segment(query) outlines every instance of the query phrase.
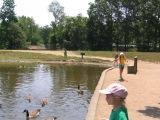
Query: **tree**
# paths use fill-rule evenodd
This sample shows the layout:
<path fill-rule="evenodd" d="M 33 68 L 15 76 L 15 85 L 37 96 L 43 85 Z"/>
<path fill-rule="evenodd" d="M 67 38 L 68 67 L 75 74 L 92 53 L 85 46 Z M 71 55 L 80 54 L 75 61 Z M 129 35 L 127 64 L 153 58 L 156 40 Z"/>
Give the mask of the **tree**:
<path fill-rule="evenodd" d="M 45 46 L 45 47 L 49 49 L 50 45 L 49 47 L 49 42 L 52 29 L 52 28 L 48 26 L 45 26 L 40 29 L 40 34 L 43 40 L 43 42 Z"/>
<path fill-rule="evenodd" d="M 112 50 L 113 36 L 113 23 L 112 14 L 112 10 L 108 1 L 104 0 L 96 0 L 95 3 L 91 3 L 88 12 L 89 17 L 88 28 L 88 39 L 91 51 L 92 50 Z"/>
<path fill-rule="evenodd" d="M 79 50 L 79 49 L 81 50 L 88 49 L 87 36 L 87 24 L 88 18 L 84 17 L 83 18 L 81 14 L 77 15 L 79 16 L 73 17 L 65 17 L 64 31 L 64 35 L 65 41 L 63 43 L 65 48 L 75 50 Z"/>
<path fill-rule="evenodd" d="M 63 31 L 62 33 L 63 29 L 63 23 L 65 15 L 64 11 L 64 7 L 60 5 L 58 1 L 54 0 L 49 6 L 49 13 L 50 11 L 53 15 L 55 20 L 51 23 L 52 29 L 51 37 L 49 38 L 51 38 L 50 41 L 50 48 L 53 49 L 58 49 L 56 48 L 61 49 L 63 48 L 63 39 L 64 41 L 63 35 Z"/>
<path fill-rule="evenodd" d="M 14 9 L 15 5 L 14 0 L 3 0 L 3 4 L 0 11 L 0 19 L 2 20 L 2 24 L 13 22 L 17 22 L 17 18 L 15 14 Z"/>
<path fill-rule="evenodd" d="M 113 42 L 116 47 L 117 51 L 119 50 L 123 50 L 127 51 L 129 48 L 128 46 L 136 45 L 138 51 L 159 51 L 160 49 L 160 1 L 158 0 L 105 0 L 95 0 L 95 3 L 91 3 L 88 12 L 89 17 L 88 28 L 88 38 L 91 50 L 92 49 L 104 49 L 104 44 L 106 48 L 113 45 L 112 44 Z M 120 49 L 120 44 L 124 48 Z"/>
<path fill-rule="evenodd" d="M 16 25 L 17 19 L 17 18 L 14 11 L 15 3 L 14 5 L 14 0 L 3 0 L 3 4 L 0 10 L 0 19 L 2 22 L 1 21 L 1 26 L 0 37 L 1 35 L 0 42 L 0 47 L 4 49 L 18 49 L 25 48 L 26 43 L 25 36 L 19 26 Z"/>
<path fill-rule="evenodd" d="M 26 41 L 26 36 L 25 35 L 19 26 L 15 23 L 11 23 L 8 28 L 7 30 L 7 34 L 9 34 L 8 40 L 7 43 L 7 49 L 23 49 L 21 48 L 26 49 L 27 45 L 26 47 L 26 43 L 25 39 Z"/>
<path fill-rule="evenodd" d="M 62 22 L 65 15 L 64 12 L 64 7 L 60 5 L 58 1 L 55 0 L 52 2 L 51 3 L 49 6 L 49 13 L 50 11 L 53 15 L 55 19 L 55 23 L 57 24 Z"/>
<path fill-rule="evenodd" d="M 24 16 L 20 16 L 22 17 L 18 17 L 18 24 L 21 28 L 26 36 L 27 41 L 29 45 L 36 45 L 42 42 L 42 39 L 40 35 L 40 29 L 38 25 L 37 26 L 33 18 L 28 17 Z"/>

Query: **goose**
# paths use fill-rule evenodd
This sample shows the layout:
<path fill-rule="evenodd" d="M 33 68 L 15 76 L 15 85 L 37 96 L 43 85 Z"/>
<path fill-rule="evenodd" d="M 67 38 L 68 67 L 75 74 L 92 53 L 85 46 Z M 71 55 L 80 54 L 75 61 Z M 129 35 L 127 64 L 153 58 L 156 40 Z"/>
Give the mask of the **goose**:
<path fill-rule="evenodd" d="M 80 85 L 78 83 L 78 92 L 77 90 L 78 94 L 84 95 L 82 94 L 85 92 L 80 89 Z"/>
<path fill-rule="evenodd" d="M 87 103 L 90 103 L 90 101 L 91 100 L 87 99 Z"/>
<path fill-rule="evenodd" d="M 48 98 L 43 98 L 41 101 L 41 106 L 43 107 L 48 104 Z"/>
<path fill-rule="evenodd" d="M 53 116 L 51 117 L 44 119 L 46 120 L 57 120 L 57 117 Z"/>
<path fill-rule="evenodd" d="M 27 119 L 31 118 L 35 118 L 40 114 L 40 110 L 42 109 L 37 109 L 29 112 L 26 108 L 23 112 L 23 113 L 26 112 L 26 117 Z"/>
<path fill-rule="evenodd" d="M 32 97 L 30 93 L 27 97 L 26 95 L 26 100 L 30 103 L 32 99 Z"/>

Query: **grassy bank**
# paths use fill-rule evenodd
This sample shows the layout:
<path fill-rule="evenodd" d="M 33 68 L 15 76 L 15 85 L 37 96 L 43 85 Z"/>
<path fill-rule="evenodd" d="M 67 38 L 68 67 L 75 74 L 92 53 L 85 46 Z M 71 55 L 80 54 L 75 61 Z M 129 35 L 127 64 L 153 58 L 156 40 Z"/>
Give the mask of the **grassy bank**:
<path fill-rule="evenodd" d="M 34 51 L 27 51 L 15 50 L 17 51 L 13 50 L 0 50 L 0 62 L 37 62 L 58 63 L 73 63 L 75 64 L 82 63 L 83 60 L 83 63 L 87 64 L 102 65 L 103 63 L 106 64 L 104 63 L 109 63 L 109 61 L 105 60 L 96 59 L 90 58 L 86 58 L 82 60 L 81 57 L 77 57 L 73 56 L 72 58 L 72 56 L 64 57 L 63 54 L 56 55 L 53 53 L 58 51 L 37 51 L 37 50 L 33 52 Z M 63 53 L 63 51 L 59 51 L 62 53 Z M 39 52 L 41 53 L 36 53 Z"/>
<path fill-rule="evenodd" d="M 32 61 L 40 61 L 38 60 L 47 61 L 56 61 L 63 60 L 63 57 L 61 56 L 52 55 L 39 53 L 34 53 L 28 52 L 22 53 L 24 52 L 18 52 L 8 51 L 8 50 L 6 51 L 2 50 L 4 51 L 0 51 L 0 60 L 3 61 L 10 61 L 8 60 L 13 61 L 11 60 L 16 61 L 20 60 L 25 61 L 27 60 Z"/>
<path fill-rule="evenodd" d="M 147 61 L 154 62 L 160 62 L 160 52 L 125 52 L 126 56 L 128 59 L 132 59 L 136 56 L 137 56 L 139 60 Z M 94 56 L 109 57 L 114 57 L 114 56 L 116 52 L 104 51 L 82 51 L 85 52 L 87 56 Z"/>
<path fill-rule="evenodd" d="M 0 61 L 33 61 L 71 61 L 78 62 L 83 60 L 79 57 L 69 57 L 65 58 L 65 57 L 59 55 L 49 54 L 38 53 L 28 52 L 11 51 L 7 50 L 0 50 Z M 137 56 L 139 60 L 154 62 L 160 62 L 160 53 L 152 52 L 127 52 L 125 53 L 128 59 L 132 59 L 136 56 Z M 99 59 L 95 59 L 85 58 L 85 56 L 89 56 L 104 57 L 113 58 L 116 52 L 105 51 L 71 51 L 75 54 L 80 56 L 80 54 L 81 52 L 85 52 L 84 60 L 82 61 L 87 62 L 98 62 L 96 63 L 102 62 L 106 62 Z M 53 52 L 55 51 L 51 51 L 49 52 Z M 61 52 L 63 52 L 62 50 Z"/>

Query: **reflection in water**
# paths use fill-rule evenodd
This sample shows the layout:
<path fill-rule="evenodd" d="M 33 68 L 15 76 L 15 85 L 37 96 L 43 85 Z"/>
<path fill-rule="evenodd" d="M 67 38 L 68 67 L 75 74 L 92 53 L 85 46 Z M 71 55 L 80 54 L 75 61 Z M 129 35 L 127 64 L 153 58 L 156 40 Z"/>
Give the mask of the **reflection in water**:
<path fill-rule="evenodd" d="M 10 63 L 4 64 L 0 64 L 0 104 L 2 104 L 0 111 L 0 119 L 7 120 L 25 120 L 25 114 L 21 112 L 25 109 L 31 110 L 41 108 L 41 115 L 35 120 L 41 120 L 46 118 L 49 116 L 57 116 L 59 120 L 84 120 L 87 112 L 87 108 L 91 97 L 93 93 L 101 73 L 105 68 L 101 68 L 96 66 L 70 65 L 58 64 L 20 64 L 16 63 L 8 64 Z M 42 108 L 41 103 L 41 98 L 48 98 L 48 104 Z M 83 95 L 77 93 L 78 85 L 80 85 L 82 90 L 85 91 Z M 32 98 L 30 103 L 25 99 L 29 94 Z"/>

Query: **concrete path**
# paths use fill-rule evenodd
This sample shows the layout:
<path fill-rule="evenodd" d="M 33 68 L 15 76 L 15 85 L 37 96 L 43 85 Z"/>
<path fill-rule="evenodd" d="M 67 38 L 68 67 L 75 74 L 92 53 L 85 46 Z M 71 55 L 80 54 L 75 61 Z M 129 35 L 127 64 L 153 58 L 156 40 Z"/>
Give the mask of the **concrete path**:
<path fill-rule="evenodd" d="M 117 68 L 107 71 L 107 70 L 103 73 L 97 86 L 91 101 L 86 119 L 87 120 L 104 120 L 104 118 L 108 118 L 112 108 L 112 106 L 107 105 L 106 101 L 105 100 L 105 95 L 99 94 L 98 91 L 99 89 L 103 89 L 111 83 L 115 82 L 119 82 L 125 86 L 127 87 L 129 94 L 126 100 L 126 105 L 128 109 L 129 115 L 130 120 L 160 120 L 160 64 L 149 63 L 149 62 L 138 61 L 138 70 L 137 74 L 127 74 L 127 68 L 125 67 L 123 76 L 124 76 L 125 81 L 121 82 L 117 79 L 119 79 L 119 69 Z M 132 61 L 128 61 L 131 62 L 132 64 Z"/>

